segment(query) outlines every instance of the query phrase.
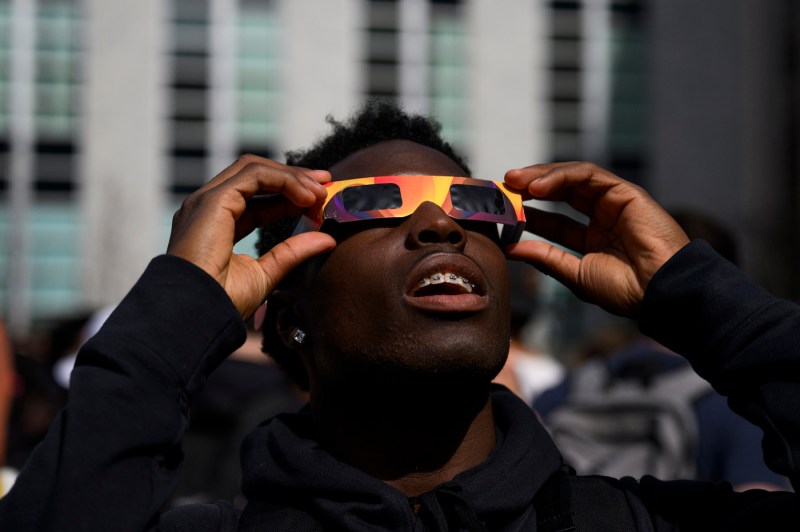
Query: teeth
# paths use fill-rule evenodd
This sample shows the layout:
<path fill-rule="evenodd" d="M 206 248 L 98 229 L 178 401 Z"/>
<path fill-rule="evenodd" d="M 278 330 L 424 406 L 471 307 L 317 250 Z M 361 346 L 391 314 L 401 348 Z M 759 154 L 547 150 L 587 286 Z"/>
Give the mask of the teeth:
<path fill-rule="evenodd" d="M 438 284 L 447 283 L 461 285 L 469 294 L 474 290 L 474 285 L 470 283 L 468 279 L 464 278 L 453 273 L 436 273 L 423 279 L 419 283 L 420 288 L 433 284 Z"/>

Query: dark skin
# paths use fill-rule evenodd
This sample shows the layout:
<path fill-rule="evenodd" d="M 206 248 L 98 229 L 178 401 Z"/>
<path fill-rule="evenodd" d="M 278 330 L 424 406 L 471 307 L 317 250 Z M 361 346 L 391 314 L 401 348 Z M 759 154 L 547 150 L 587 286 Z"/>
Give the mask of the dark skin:
<path fill-rule="evenodd" d="M 488 385 L 503 364 L 508 351 L 508 280 L 504 255 L 496 240 L 496 228 L 485 223 L 473 228 L 462 227 L 432 203 L 424 203 L 409 218 L 378 224 L 360 224 L 339 237 L 337 247 L 316 270 L 307 293 L 314 297 L 300 296 L 298 303 L 304 310 L 294 323 L 309 334 L 301 352 L 311 379 L 311 403 L 319 438 L 335 456 L 411 495 L 419 495 L 486 459 L 496 443 Z M 334 179 L 400 174 L 463 175 L 464 170 L 439 152 L 407 141 L 389 141 L 361 150 L 330 168 Z M 423 302 L 409 294 L 422 278 L 434 271 L 462 275 L 475 284 L 480 296 L 445 296 Z"/>
<path fill-rule="evenodd" d="M 329 172 L 290 167 L 253 156 L 244 156 L 187 199 L 174 218 L 168 253 L 193 262 L 221 284 L 244 319 L 248 319 L 290 272 L 311 258 L 305 277 L 311 290 L 307 298 L 295 289 L 282 292 L 274 300 L 288 302 L 279 324 L 287 345 L 293 326 L 301 326 L 309 335 L 300 353 L 310 373 L 312 407 L 320 441 L 345 461 L 413 496 L 421 493 L 484 461 L 495 445 L 489 390 L 490 381 L 502 366 L 508 349 L 508 291 L 504 255 L 487 229 L 457 225 L 436 206 L 425 202 L 408 219 L 388 225 L 368 225 L 334 237 L 317 231 L 292 236 L 258 259 L 232 253 L 235 242 L 263 223 L 293 215 L 326 197 L 320 184 L 331 179 L 386 174 L 421 174 L 460 175 L 461 168 L 442 154 L 406 141 L 390 141 L 362 150 L 339 162 Z M 588 225 L 528 208 L 528 230 L 577 252 L 577 256 L 543 241 L 525 240 L 505 250 L 509 257 L 527 261 L 558 279 L 581 297 L 619 315 L 635 317 L 651 276 L 689 240 L 675 221 L 641 189 L 590 163 L 560 163 L 509 170 L 504 180 L 527 197 L 565 202 L 589 217 Z M 453 264 L 479 288 L 474 298 L 414 298 L 412 285 L 423 277 Z"/>

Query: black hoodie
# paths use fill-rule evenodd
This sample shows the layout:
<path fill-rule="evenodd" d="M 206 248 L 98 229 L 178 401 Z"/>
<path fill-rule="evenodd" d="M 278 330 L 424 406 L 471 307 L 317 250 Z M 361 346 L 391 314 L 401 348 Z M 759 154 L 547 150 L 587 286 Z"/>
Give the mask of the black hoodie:
<path fill-rule="evenodd" d="M 244 467 L 243 492 L 249 501 L 263 501 L 297 508 L 310 514 L 328 530 L 435 530 L 435 522 L 441 519 L 467 527 L 470 521 L 469 515 L 460 522 L 460 512 L 472 513 L 491 530 L 532 530 L 536 521 L 531 502 L 539 488 L 561 465 L 561 458 L 551 439 L 529 407 L 506 389 L 499 387 L 491 394 L 498 438 L 496 448 L 484 463 L 455 477 L 432 492 L 411 500 L 394 488 L 336 459 L 316 443 L 309 413 L 282 415 L 261 425 L 246 440 L 242 448 L 242 460 Z"/>

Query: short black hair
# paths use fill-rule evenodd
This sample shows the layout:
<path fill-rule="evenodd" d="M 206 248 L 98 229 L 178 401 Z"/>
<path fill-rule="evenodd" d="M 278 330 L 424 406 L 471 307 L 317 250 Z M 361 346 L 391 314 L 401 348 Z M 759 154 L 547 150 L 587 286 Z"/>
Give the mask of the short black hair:
<path fill-rule="evenodd" d="M 325 120 L 333 128 L 329 134 L 319 139 L 309 149 L 289 151 L 285 153 L 286 165 L 326 171 L 335 164 L 351 154 L 378 143 L 390 140 L 408 140 L 439 151 L 450 158 L 465 170 L 465 176 L 471 173 L 463 157 L 457 153 L 453 147 L 441 137 L 441 124 L 433 117 L 406 113 L 395 100 L 373 99 L 365 102 L 348 120 L 341 122 L 328 115 Z M 297 222 L 297 218 L 263 226 L 259 231 L 259 237 L 256 245 L 259 256 L 265 253 L 278 243 L 288 238 Z"/>
<path fill-rule="evenodd" d="M 345 122 L 339 122 L 329 115 L 326 119 L 333 129 L 331 133 L 319 140 L 309 149 L 286 152 L 287 164 L 315 169 L 327 169 L 350 154 L 383 141 L 404 139 L 423 145 L 441 152 L 469 171 L 462 156 L 456 153 L 452 146 L 441 137 L 441 124 L 432 117 L 407 113 L 393 100 L 376 99 L 366 101 L 359 110 Z"/>
<path fill-rule="evenodd" d="M 463 168 L 466 176 L 472 175 L 464 159 L 441 135 L 441 124 L 431 116 L 407 113 L 397 102 L 387 99 L 366 100 L 360 108 L 345 121 L 339 121 L 330 116 L 325 117 L 332 130 L 329 134 L 319 139 L 309 149 L 290 151 L 285 154 L 287 165 L 319 170 L 326 170 L 353 153 L 384 141 L 395 140 L 407 140 L 441 152 Z M 275 308 L 267 304 L 267 313 L 264 321 L 262 350 L 267 353 L 287 372 L 289 376 L 300 388 L 307 390 L 309 386 L 308 376 L 301 360 L 290 350 L 285 348 L 277 334 L 276 325 L 277 316 Z M 297 222 L 297 218 L 260 227 L 256 246 L 258 254 L 262 255 L 289 236 Z"/>

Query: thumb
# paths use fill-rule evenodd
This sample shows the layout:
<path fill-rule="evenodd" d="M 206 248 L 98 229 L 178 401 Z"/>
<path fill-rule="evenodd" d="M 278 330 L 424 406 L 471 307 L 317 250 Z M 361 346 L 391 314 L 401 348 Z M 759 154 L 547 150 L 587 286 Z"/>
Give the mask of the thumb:
<path fill-rule="evenodd" d="M 308 232 L 293 236 L 277 244 L 269 251 L 257 260 L 266 276 L 266 282 L 264 298 L 268 296 L 288 273 L 302 263 L 312 257 L 332 250 L 336 245 L 335 239 L 329 235 L 321 232 Z"/>
<path fill-rule="evenodd" d="M 554 278 L 566 286 L 572 289 L 576 288 L 579 274 L 580 262 L 579 258 L 547 242 L 535 240 L 527 240 L 506 247 L 507 256 L 512 259 L 521 260 L 531 264 L 543 273 Z"/>

